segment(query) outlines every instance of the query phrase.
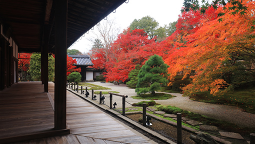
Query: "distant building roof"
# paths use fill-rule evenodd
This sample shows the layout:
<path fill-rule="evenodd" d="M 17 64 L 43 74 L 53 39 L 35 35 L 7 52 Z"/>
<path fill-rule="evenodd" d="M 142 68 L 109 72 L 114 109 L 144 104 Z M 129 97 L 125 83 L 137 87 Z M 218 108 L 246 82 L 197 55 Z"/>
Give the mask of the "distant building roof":
<path fill-rule="evenodd" d="M 77 64 L 75 65 L 80 66 L 93 66 L 93 63 L 92 63 L 89 55 L 69 55 L 67 56 L 71 57 L 77 61 Z"/>

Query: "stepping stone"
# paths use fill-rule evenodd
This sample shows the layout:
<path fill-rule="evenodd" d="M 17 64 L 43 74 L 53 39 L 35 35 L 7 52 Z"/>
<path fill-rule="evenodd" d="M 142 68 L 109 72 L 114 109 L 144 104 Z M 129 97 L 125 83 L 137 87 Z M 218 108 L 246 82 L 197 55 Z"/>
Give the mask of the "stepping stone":
<path fill-rule="evenodd" d="M 185 121 L 190 121 L 190 119 L 185 117 L 182 117 L 182 120 Z"/>
<path fill-rule="evenodd" d="M 209 131 L 218 131 L 219 129 L 215 126 L 205 125 L 201 125 L 199 126 L 200 130 Z"/>
<path fill-rule="evenodd" d="M 239 133 L 229 132 L 219 132 L 221 135 L 222 136 L 231 138 L 236 139 L 244 139 Z"/>
<path fill-rule="evenodd" d="M 166 113 L 163 111 L 154 111 L 154 114 L 158 114 L 162 115 Z"/>
<path fill-rule="evenodd" d="M 177 116 L 174 114 L 165 114 L 164 117 L 176 118 Z"/>
<path fill-rule="evenodd" d="M 146 108 L 146 110 L 154 112 L 155 110 L 156 112 L 156 109 L 150 108 Z"/>
<path fill-rule="evenodd" d="M 212 135 L 210 135 L 213 139 L 224 144 L 233 144 L 230 142 L 225 140 Z"/>
<path fill-rule="evenodd" d="M 186 121 L 187 123 L 194 126 L 202 124 L 201 122 L 193 120 L 188 120 L 190 121 Z"/>

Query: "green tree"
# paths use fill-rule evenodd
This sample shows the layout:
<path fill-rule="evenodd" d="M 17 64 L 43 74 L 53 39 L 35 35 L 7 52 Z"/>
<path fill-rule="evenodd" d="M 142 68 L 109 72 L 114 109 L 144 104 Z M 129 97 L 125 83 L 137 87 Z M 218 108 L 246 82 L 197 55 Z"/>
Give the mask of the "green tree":
<path fill-rule="evenodd" d="M 30 66 L 29 71 L 31 75 L 33 81 L 36 81 L 41 80 L 41 54 L 39 53 L 33 53 L 30 58 L 31 58 L 30 62 Z M 53 81 L 54 79 L 54 68 L 55 64 L 54 60 L 55 61 L 52 55 L 48 55 L 48 79 L 49 81 Z"/>
<path fill-rule="evenodd" d="M 156 90 L 160 90 L 162 85 L 165 85 L 167 82 L 167 77 L 166 79 L 168 65 L 166 65 L 160 56 L 156 55 L 153 56 L 152 55 L 148 61 L 146 61 L 145 65 L 143 65 L 138 75 L 138 82 L 136 87 L 137 87 L 135 91 L 140 95 L 141 93 L 145 93 L 150 92 L 154 95 Z"/>
<path fill-rule="evenodd" d="M 41 54 L 37 53 L 33 53 L 30 58 L 31 58 L 30 62 L 30 66 L 29 71 L 31 75 L 33 81 L 37 81 L 41 80 Z"/>
<path fill-rule="evenodd" d="M 50 81 L 54 81 L 55 75 L 55 59 L 52 55 L 48 55 L 48 80 Z"/>
<path fill-rule="evenodd" d="M 79 50 L 75 49 L 67 49 L 67 55 L 82 55 L 82 54 Z"/>
<path fill-rule="evenodd" d="M 176 21 L 169 23 L 169 24 L 166 29 L 167 36 L 171 36 L 176 30 L 176 27 L 177 21 Z"/>
<path fill-rule="evenodd" d="M 138 74 L 141 68 L 141 67 L 139 64 L 135 66 L 135 69 L 131 70 L 128 76 L 130 80 L 126 83 L 128 87 L 132 88 L 136 88 L 136 86 L 138 82 Z"/>
<path fill-rule="evenodd" d="M 81 80 L 81 74 L 78 72 L 72 72 L 72 73 L 68 75 L 67 80 L 70 82 L 75 82 L 77 85 Z"/>
<path fill-rule="evenodd" d="M 144 17 L 140 19 L 136 20 L 138 19 L 136 19 L 131 23 L 130 28 L 131 31 L 135 29 L 143 29 L 148 35 L 151 40 L 155 35 L 156 37 L 156 29 L 158 26 L 159 25 L 157 21 L 149 16 L 145 16 L 147 17 Z"/>
<path fill-rule="evenodd" d="M 167 31 L 166 27 L 158 27 L 160 28 L 156 29 L 155 33 L 157 36 L 157 41 L 160 42 L 164 40 L 165 40 L 166 36 L 167 38 L 166 31 Z"/>
<path fill-rule="evenodd" d="M 92 49 L 99 49 L 104 48 L 104 47 L 100 39 L 96 39 L 95 38 L 94 43 L 92 47 Z"/>

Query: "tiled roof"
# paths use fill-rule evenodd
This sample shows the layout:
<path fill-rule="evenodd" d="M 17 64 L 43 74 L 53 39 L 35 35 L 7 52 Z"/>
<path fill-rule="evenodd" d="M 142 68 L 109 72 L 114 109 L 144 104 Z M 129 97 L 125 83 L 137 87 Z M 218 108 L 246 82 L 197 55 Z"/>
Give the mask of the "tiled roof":
<path fill-rule="evenodd" d="M 69 55 L 67 56 L 71 57 L 77 61 L 77 64 L 75 65 L 86 66 L 93 66 L 93 63 L 92 63 L 89 55 Z"/>

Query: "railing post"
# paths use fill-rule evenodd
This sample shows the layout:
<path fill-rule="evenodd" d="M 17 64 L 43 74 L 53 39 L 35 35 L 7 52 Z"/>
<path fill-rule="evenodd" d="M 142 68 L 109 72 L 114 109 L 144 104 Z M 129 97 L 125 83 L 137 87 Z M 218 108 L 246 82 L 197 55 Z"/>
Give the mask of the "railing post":
<path fill-rule="evenodd" d="M 93 88 L 92 91 L 92 99 L 93 101 L 94 92 Z"/>
<path fill-rule="evenodd" d="M 77 92 L 78 94 L 79 85 L 77 83 Z"/>
<path fill-rule="evenodd" d="M 182 144 L 182 121 L 181 118 L 182 120 L 181 113 L 177 113 L 177 144 Z"/>
<path fill-rule="evenodd" d="M 81 85 L 81 95 L 82 93 L 83 87 Z"/>
<path fill-rule="evenodd" d="M 125 116 L 125 96 L 123 96 L 122 99 L 122 115 Z"/>
<path fill-rule="evenodd" d="M 88 97 L 88 93 L 87 88 L 86 86 L 86 92 L 85 90 L 86 99 Z"/>
<path fill-rule="evenodd" d="M 75 82 L 74 85 L 73 89 L 75 92 Z"/>
<path fill-rule="evenodd" d="M 255 144 L 255 133 L 251 133 L 250 136 L 250 144 Z"/>
<path fill-rule="evenodd" d="M 143 126 L 146 126 L 146 103 L 143 103 Z"/>
<path fill-rule="evenodd" d="M 102 95 L 102 91 L 100 91 L 99 104 L 103 103 L 102 102 L 101 99 Z"/>
<path fill-rule="evenodd" d="M 70 83 L 68 83 L 69 85 L 69 90 L 70 88 Z"/>
<path fill-rule="evenodd" d="M 112 94 L 110 94 L 110 109 L 112 109 Z"/>

